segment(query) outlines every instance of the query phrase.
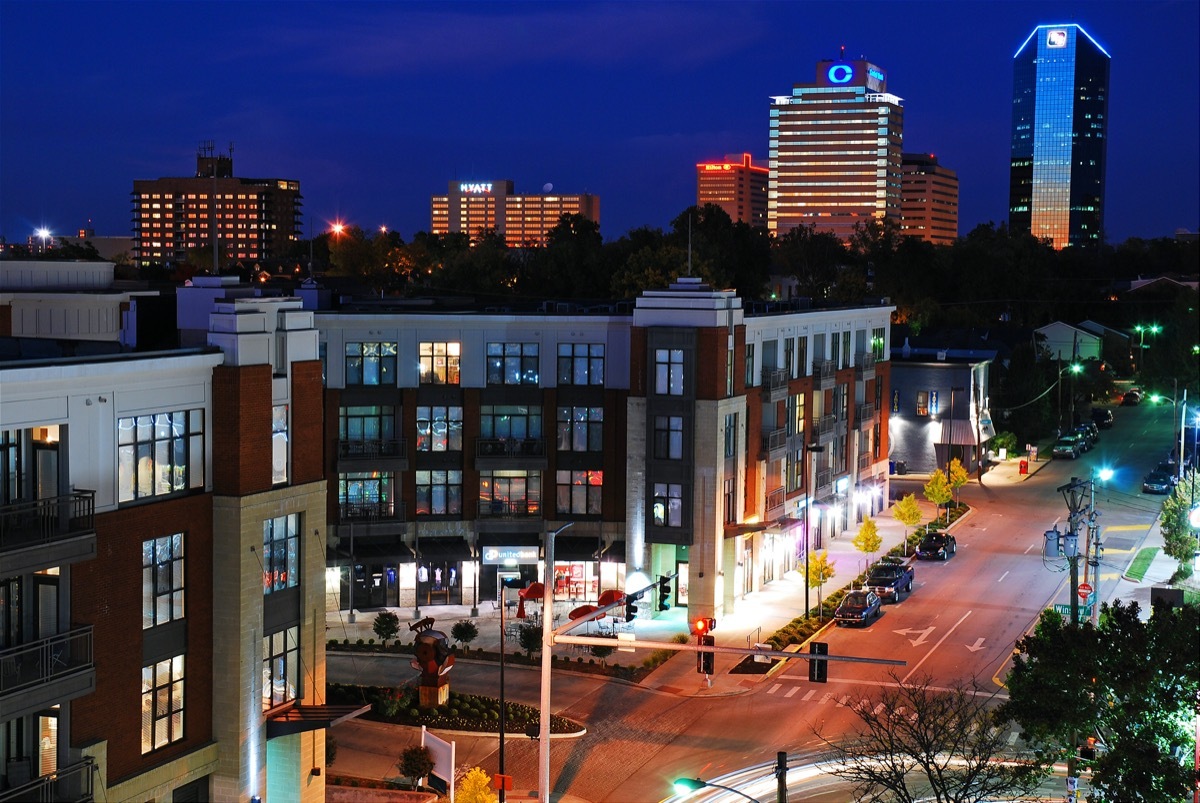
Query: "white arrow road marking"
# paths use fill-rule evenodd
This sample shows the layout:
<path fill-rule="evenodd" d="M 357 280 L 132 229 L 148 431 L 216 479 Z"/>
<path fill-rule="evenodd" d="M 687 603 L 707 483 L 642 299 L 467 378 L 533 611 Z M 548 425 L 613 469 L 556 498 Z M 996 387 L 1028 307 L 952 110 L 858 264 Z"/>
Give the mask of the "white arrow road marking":
<path fill-rule="evenodd" d="M 905 684 L 919 668 L 953 632 L 965 619 L 971 615 L 972 611 L 968 610 L 947 632 L 926 654 L 921 660 L 917 662 L 910 671 L 900 682 Z"/>
<path fill-rule="evenodd" d="M 910 643 L 915 647 L 919 646 L 927 641 L 929 636 L 935 628 L 932 626 L 923 630 L 917 630 L 909 628 L 892 631 L 900 635 L 907 636 L 918 632 L 920 635 L 916 640 L 909 639 Z"/>
<path fill-rule="evenodd" d="M 966 648 L 973 653 L 983 648 L 983 643 L 985 640 L 985 638 L 981 637 L 977 639 L 974 645 L 967 645 Z"/>

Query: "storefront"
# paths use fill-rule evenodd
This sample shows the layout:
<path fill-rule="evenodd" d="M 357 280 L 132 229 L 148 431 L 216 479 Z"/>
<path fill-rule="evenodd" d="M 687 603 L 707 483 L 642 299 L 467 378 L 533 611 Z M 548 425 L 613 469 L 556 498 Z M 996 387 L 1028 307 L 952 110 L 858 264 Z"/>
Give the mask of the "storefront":
<path fill-rule="evenodd" d="M 415 581 L 416 601 L 417 606 L 459 605 L 464 604 L 464 571 L 470 572 L 469 564 L 471 560 L 470 548 L 463 538 L 419 538 L 417 544 L 417 551 Z M 467 602 L 475 602 L 468 597 Z"/>

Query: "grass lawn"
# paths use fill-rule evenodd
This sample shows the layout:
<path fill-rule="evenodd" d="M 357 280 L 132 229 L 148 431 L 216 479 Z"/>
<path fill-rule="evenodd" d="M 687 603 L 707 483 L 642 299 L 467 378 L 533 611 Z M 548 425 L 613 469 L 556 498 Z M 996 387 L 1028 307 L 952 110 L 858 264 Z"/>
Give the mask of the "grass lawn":
<path fill-rule="evenodd" d="M 1143 579 L 1148 568 L 1160 549 L 1159 547 L 1149 547 L 1141 549 L 1135 557 L 1125 575 L 1128 579 L 1139 582 Z"/>

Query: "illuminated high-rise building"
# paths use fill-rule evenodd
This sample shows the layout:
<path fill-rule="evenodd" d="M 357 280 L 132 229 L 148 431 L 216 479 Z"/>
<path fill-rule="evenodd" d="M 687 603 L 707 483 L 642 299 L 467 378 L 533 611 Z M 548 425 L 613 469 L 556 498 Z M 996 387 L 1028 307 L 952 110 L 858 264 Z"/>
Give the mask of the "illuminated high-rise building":
<path fill-rule="evenodd" d="M 431 230 L 432 234 L 466 233 L 474 242 L 484 230 L 494 230 L 510 248 L 544 244 L 548 233 L 557 225 L 563 215 L 578 215 L 599 224 L 599 198 L 590 194 L 553 194 L 551 185 L 546 185 L 542 194 L 515 196 L 513 180 L 495 181 L 449 181 L 448 194 L 431 198 Z"/>
<path fill-rule="evenodd" d="M 697 206 L 712 204 L 723 209 L 734 222 L 743 222 L 756 227 L 765 227 L 767 223 L 767 194 L 770 170 L 762 164 L 755 165 L 749 153 L 725 155 L 724 161 L 697 163 Z"/>
<path fill-rule="evenodd" d="M 1050 240 L 1055 248 L 1103 242 L 1103 215 L 1108 121 L 1107 116 L 1110 56 L 1079 24 L 1058 24 L 1037 26 L 1014 55 L 1009 220 L 1011 230 L 1029 232 L 1040 239 Z"/>
<path fill-rule="evenodd" d="M 956 172 L 939 164 L 936 154 L 904 153 L 902 159 L 902 201 L 900 223 L 902 236 L 914 237 L 934 244 L 949 245 L 956 241 L 958 230 L 958 180 Z"/>
<path fill-rule="evenodd" d="M 135 180 L 132 193 L 134 236 L 133 258 L 138 266 L 187 262 L 189 252 L 205 249 L 212 253 L 215 228 L 220 265 L 241 261 L 263 262 L 284 258 L 299 236 L 302 200 L 298 180 L 238 178 L 233 175 L 232 148 L 228 155 L 216 154 L 211 142 L 204 142 L 198 150 L 196 176 Z"/>
<path fill-rule="evenodd" d="M 888 92 L 886 74 L 879 66 L 863 60 L 825 60 L 817 63 L 815 83 L 794 85 L 791 95 L 773 96 L 770 114 L 769 151 L 768 228 L 779 236 L 800 225 L 814 225 L 818 231 L 830 231 L 848 241 L 856 224 L 889 218 L 899 221 L 901 206 L 901 166 L 903 127 L 902 99 Z"/>

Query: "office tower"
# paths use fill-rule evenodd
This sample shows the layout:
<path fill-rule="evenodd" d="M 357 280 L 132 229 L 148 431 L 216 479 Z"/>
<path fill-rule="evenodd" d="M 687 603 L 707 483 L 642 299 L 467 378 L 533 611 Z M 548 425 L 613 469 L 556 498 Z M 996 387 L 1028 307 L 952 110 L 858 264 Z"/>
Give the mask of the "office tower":
<path fill-rule="evenodd" d="M 579 215 L 599 224 L 599 198 L 590 194 L 554 194 L 552 185 L 546 184 L 542 194 L 515 195 L 512 180 L 491 181 L 449 182 L 447 194 L 431 197 L 431 230 L 433 234 L 466 233 L 475 242 L 483 230 L 493 230 L 503 238 L 508 247 L 521 247 L 544 244 L 549 231 L 559 224 L 562 215 Z"/>
<path fill-rule="evenodd" d="M 211 143 L 202 143 L 198 152 L 196 176 L 133 181 L 134 262 L 139 266 L 177 264 L 187 261 L 189 253 L 204 249 L 211 261 L 215 220 L 220 267 L 241 261 L 262 262 L 284 258 L 300 234 L 301 197 L 298 180 L 234 178 L 232 150 L 227 155 L 214 153 Z"/>
<path fill-rule="evenodd" d="M 901 232 L 903 236 L 916 237 L 934 244 L 948 245 L 953 243 L 958 234 L 958 181 L 956 172 L 940 165 L 935 154 L 904 153 L 902 157 Z"/>
<path fill-rule="evenodd" d="M 779 236 L 800 225 L 814 225 L 818 231 L 831 231 L 848 241 L 856 224 L 888 218 L 899 221 L 901 202 L 901 155 L 903 131 L 902 99 L 888 92 L 886 72 L 862 59 L 818 61 L 815 83 L 794 85 L 791 95 L 773 96 L 770 115 L 769 156 L 768 227 Z"/>
<path fill-rule="evenodd" d="M 742 222 L 758 227 L 765 227 L 767 223 L 767 193 L 769 178 L 769 169 L 761 164 L 754 165 L 750 153 L 726 155 L 722 162 L 703 162 L 697 164 L 697 205 L 713 204 L 722 208 L 734 222 Z"/>
<path fill-rule="evenodd" d="M 1031 233 L 1038 238 L 1051 241 L 1054 248 L 1102 242 L 1107 130 L 1107 115 L 1110 55 L 1078 24 L 1037 26 L 1014 55 L 1009 220 L 1011 230 Z"/>

